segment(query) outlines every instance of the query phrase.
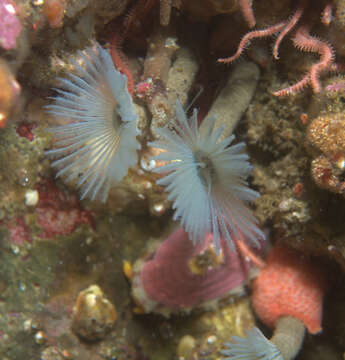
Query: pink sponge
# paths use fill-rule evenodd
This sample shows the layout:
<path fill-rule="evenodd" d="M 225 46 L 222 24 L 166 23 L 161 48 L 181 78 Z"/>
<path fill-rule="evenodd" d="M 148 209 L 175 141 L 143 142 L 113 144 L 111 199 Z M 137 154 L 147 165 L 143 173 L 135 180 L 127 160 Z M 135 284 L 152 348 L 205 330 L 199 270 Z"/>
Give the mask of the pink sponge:
<path fill-rule="evenodd" d="M 10 0 L 0 0 L 0 44 L 4 49 L 8 50 L 16 48 L 16 42 L 17 38 L 21 31 L 21 24 L 16 14 L 16 10 L 15 3 Z"/>

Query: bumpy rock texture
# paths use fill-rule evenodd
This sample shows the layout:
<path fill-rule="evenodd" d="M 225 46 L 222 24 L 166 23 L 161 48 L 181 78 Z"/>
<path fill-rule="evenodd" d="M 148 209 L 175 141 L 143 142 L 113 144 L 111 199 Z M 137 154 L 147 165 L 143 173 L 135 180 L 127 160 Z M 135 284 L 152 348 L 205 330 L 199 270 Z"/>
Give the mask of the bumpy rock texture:
<path fill-rule="evenodd" d="M 243 334 L 243 330 L 255 324 L 249 303 L 250 291 L 235 301 L 229 297 L 184 316 L 174 316 L 168 320 L 155 315 L 142 315 L 142 309 L 132 301 L 130 286 L 122 271 L 123 260 L 133 264 L 137 259 L 151 260 L 147 246 L 153 238 L 162 241 L 171 233 L 171 204 L 151 170 L 160 164 L 150 159 L 154 152 L 147 144 L 157 137 L 156 128 L 168 124 L 173 117 L 177 98 L 187 108 L 197 108 L 199 123 L 210 111 L 218 117 L 218 124 L 235 131 L 237 141 L 245 141 L 254 171 L 248 183 L 262 195 L 251 207 L 273 243 L 278 239 L 319 263 L 321 269 L 327 269 L 327 281 L 341 289 L 325 299 L 323 335 L 306 340 L 299 359 L 315 359 L 315 348 L 322 358 L 339 359 L 345 350 L 344 306 L 345 232 L 344 164 L 345 154 L 344 119 L 345 103 L 344 0 L 331 1 L 215 0 L 198 1 L 118 0 L 114 1 L 54 0 L 0 0 L 0 318 L 1 338 L 0 357 L 4 359 L 121 359 L 133 358 L 174 359 L 177 355 L 187 359 L 219 359 L 219 350 L 231 334 Z M 80 61 L 79 51 L 97 42 L 109 50 L 116 68 L 127 75 L 139 120 L 141 148 L 137 165 L 110 194 L 107 204 L 79 200 L 76 188 L 57 179 L 44 152 L 55 145 L 46 129 L 65 121 L 48 115 L 44 109 L 60 84 L 57 79 L 73 71 L 71 60 Z M 73 308 L 78 295 L 92 284 L 97 284 L 117 310 L 118 320 L 98 337 L 86 326 L 72 325 Z M 218 63 L 235 54 L 243 36 L 252 40 L 240 52 L 251 61 L 238 59 L 239 65 Z M 237 71 L 247 63 L 252 70 L 252 76 L 235 81 Z M 114 320 L 114 312 L 108 311 L 107 316 Z M 241 106 L 237 106 L 236 96 L 240 96 Z M 91 347 L 84 338 L 94 341 Z M 131 276 L 131 266 L 125 272 Z"/>

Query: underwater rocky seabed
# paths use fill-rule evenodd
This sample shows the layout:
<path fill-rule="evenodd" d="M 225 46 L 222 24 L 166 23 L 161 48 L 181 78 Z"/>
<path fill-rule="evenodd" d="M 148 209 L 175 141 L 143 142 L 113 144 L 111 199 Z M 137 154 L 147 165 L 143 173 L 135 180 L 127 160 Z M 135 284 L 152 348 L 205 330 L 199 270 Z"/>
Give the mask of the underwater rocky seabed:
<path fill-rule="evenodd" d="M 262 195 L 252 207 L 263 229 L 269 232 L 270 244 L 280 240 L 309 256 L 313 256 L 327 275 L 330 288 L 325 299 L 322 334 L 307 335 L 298 359 L 343 359 L 345 352 L 345 289 L 344 285 L 345 247 L 343 172 L 345 160 L 345 81 L 341 72 L 322 72 L 322 90 L 317 93 L 310 87 L 289 96 L 276 97 L 271 93 L 299 80 L 320 57 L 317 53 L 302 52 L 292 46 L 289 33 L 280 45 L 279 61 L 271 56 L 271 39 L 253 41 L 246 55 L 233 65 L 218 64 L 216 59 L 234 54 L 241 37 L 250 30 L 236 1 L 173 1 L 170 18 L 165 14 L 170 1 L 77 1 L 1 1 L 0 21 L 5 16 L 4 5 L 12 5 L 18 22 L 10 22 L 6 31 L 0 26 L 0 111 L 7 123 L 1 122 L 0 141 L 0 357 L 5 360 L 116 359 L 221 359 L 220 350 L 224 342 L 256 324 L 268 335 L 272 332 L 256 319 L 250 305 L 250 282 L 243 297 L 221 299 L 216 306 L 166 318 L 160 315 L 140 314 L 131 296 L 131 285 L 124 273 L 124 262 L 133 263 L 148 253 L 152 243 L 164 240 L 172 226 L 170 205 L 162 188 L 154 184 L 156 176 L 151 174 L 150 149 L 144 144 L 154 136 L 156 128 L 164 125 L 173 114 L 176 97 L 185 105 L 203 88 L 202 92 L 193 105 L 204 115 L 209 111 L 217 115 L 220 123 L 230 128 L 240 120 L 235 132 L 237 138 L 246 142 L 254 170 L 249 183 Z M 51 136 L 45 129 L 60 122 L 42 109 L 54 94 L 51 88 L 57 86 L 55 79 L 71 69 L 69 59 L 77 58 L 76 51 L 90 45 L 96 38 L 103 46 L 124 34 L 124 38 L 117 44 L 128 58 L 135 85 L 151 86 L 146 80 L 152 77 L 154 91 L 147 93 L 137 86 L 133 99 L 138 109 L 141 147 L 139 163 L 111 193 L 106 204 L 79 199 L 76 187 L 56 179 L 44 152 L 51 147 Z M 304 14 L 299 21 L 312 23 L 312 33 L 332 44 L 337 63 L 345 63 L 344 1 L 320 1 L 311 7 L 304 1 Z M 258 29 L 288 19 L 300 4 L 292 1 L 253 0 Z M 77 306 L 83 319 L 83 298 L 86 290 L 99 294 L 104 301 L 91 310 L 100 323 L 109 322 L 109 329 L 97 332 L 98 325 L 72 321 L 73 308 Z M 320 23 L 321 13 L 328 4 L 334 9 L 329 25 Z"/>

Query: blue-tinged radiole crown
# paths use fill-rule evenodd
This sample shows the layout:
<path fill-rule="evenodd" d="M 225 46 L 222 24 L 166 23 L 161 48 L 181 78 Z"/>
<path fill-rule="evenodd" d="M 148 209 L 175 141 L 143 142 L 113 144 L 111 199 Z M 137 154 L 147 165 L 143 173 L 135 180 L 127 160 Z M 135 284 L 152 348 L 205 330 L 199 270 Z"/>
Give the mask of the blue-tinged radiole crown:
<path fill-rule="evenodd" d="M 221 358 L 224 360 L 284 360 L 280 352 L 276 346 L 267 339 L 257 327 L 254 327 L 246 333 L 247 337 L 243 337 L 233 336 L 231 340 L 236 342 L 225 343 L 226 349 L 220 351 L 225 357 Z"/>
<path fill-rule="evenodd" d="M 220 250 L 220 237 L 224 238 L 233 247 L 233 238 L 243 236 L 250 239 L 259 246 L 258 237 L 264 238 L 264 234 L 257 226 L 257 220 L 245 203 L 253 201 L 259 196 L 257 192 L 249 188 L 246 180 L 252 169 L 248 159 L 248 155 L 244 153 L 245 146 L 243 142 L 233 145 L 234 135 L 220 141 L 223 128 L 215 128 L 215 117 L 205 118 L 198 128 L 197 111 L 188 119 L 180 103 L 176 103 L 176 121 L 171 128 L 166 127 L 157 130 L 160 140 L 151 143 L 150 145 L 163 150 L 155 159 L 169 162 L 165 166 L 156 167 L 155 171 L 164 175 L 158 182 L 169 193 L 168 199 L 173 201 L 174 219 L 179 219 L 192 240 L 196 242 L 202 240 L 208 232 L 213 234 L 216 250 Z"/>
<path fill-rule="evenodd" d="M 137 151 L 141 147 L 136 137 L 138 133 L 137 123 L 139 119 L 127 88 L 127 77 L 115 69 L 110 54 L 98 44 L 79 53 L 82 65 L 72 60 L 75 70 L 75 74 L 69 74 L 69 79 L 61 78 L 62 89 L 56 89 L 58 95 L 53 98 L 53 103 L 47 106 L 49 113 L 69 120 L 68 124 L 49 129 L 53 135 L 54 148 L 46 153 L 53 159 L 52 166 L 58 170 L 57 176 L 64 176 L 68 182 L 75 181 L 81 190 L 81 198 L 88 197 L 92 199 L 97 198 L 104 202 L 107 197 L 111 186 L 121 181 L 131 167 L 137 163 Z"/>

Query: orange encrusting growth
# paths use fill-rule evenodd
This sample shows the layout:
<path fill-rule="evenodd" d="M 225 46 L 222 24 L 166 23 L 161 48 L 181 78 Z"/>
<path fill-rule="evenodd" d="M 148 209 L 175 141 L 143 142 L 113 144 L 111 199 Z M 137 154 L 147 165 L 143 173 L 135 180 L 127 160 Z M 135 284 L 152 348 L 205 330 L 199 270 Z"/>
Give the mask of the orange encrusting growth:
<path fill-rule="evenodd" d="M 253 289 L 252 301 L 254 309 L 259 318 L 267 325 L 271 327 L 275 326 L 276 322 L 280 317 L 289 316 L 300 319 L 305 325 L 309 332 L 313 334 L 317 333 L 321 331 L 322 305 L 324 291 L 326 287 L 325 275 L 307 259 L 294 250 L 278 243 L 271 251 L 267 259 L 267 263 L 266 268 L 262 269 L 258 277 L 254 280 Z"/>
<path fill-rule="evenodd" d="M 43 8 L 43 12 L 47 19 L 51 28 L 58 28 L 63 26 L 63 22 L 65 10 L 66 5 L 64 0 L 46 0 L 44 3 Z"/>

